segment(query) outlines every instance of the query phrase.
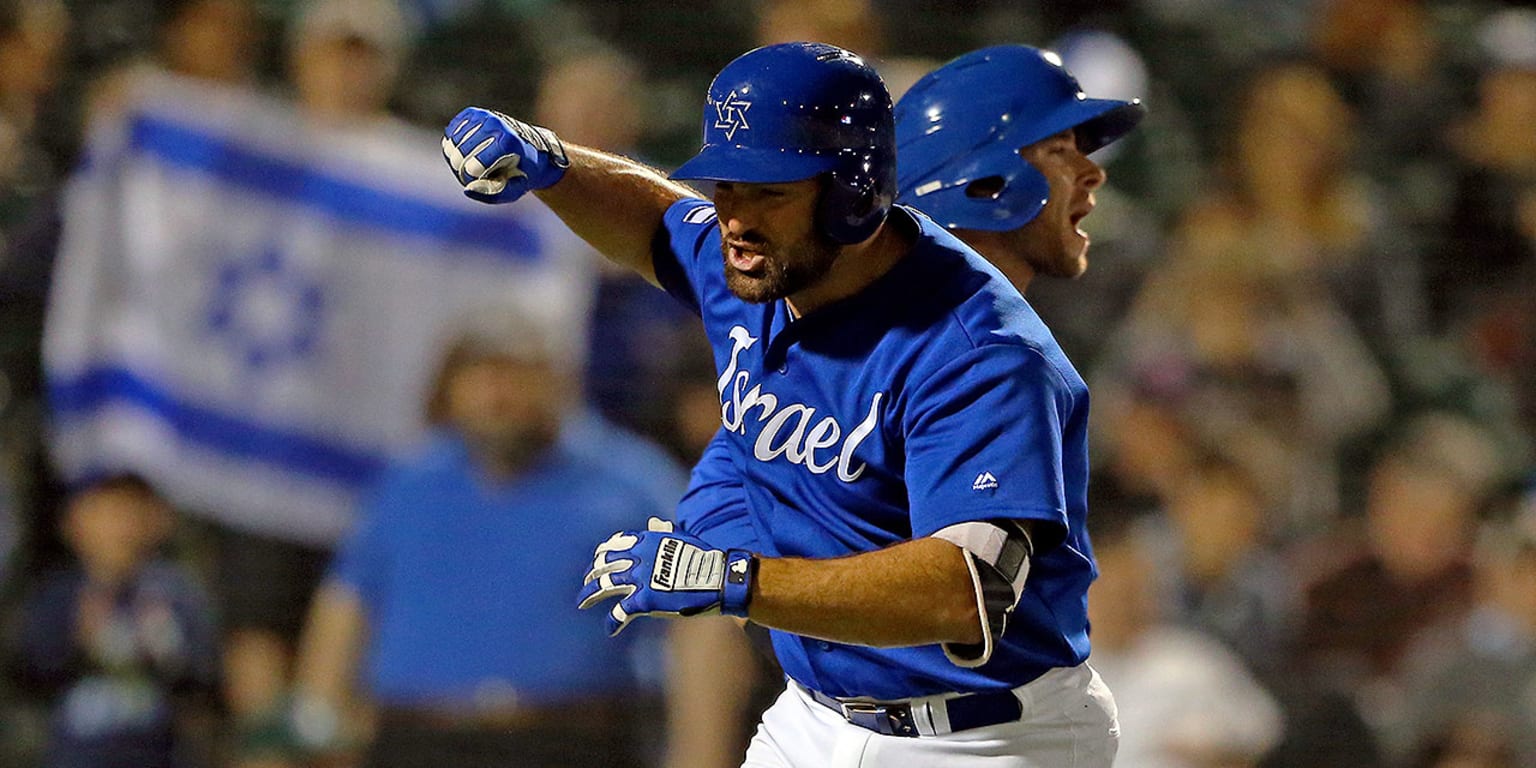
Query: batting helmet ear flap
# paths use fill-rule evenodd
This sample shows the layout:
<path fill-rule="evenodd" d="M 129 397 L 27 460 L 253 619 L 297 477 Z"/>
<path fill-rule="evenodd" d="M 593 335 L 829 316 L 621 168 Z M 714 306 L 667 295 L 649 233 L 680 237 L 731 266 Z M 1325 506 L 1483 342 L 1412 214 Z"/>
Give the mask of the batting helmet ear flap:
<path fill-rule="evenodd" d="M 1032 220 L 1047 204 L 1050 193 L 1049 183 L 1042 173 L 1008 145 L 999 143 L 987 149 L 975 151 L 952 159 L 931 172 L 932 180 L 902 192 L 902 200 L 926 213 L 945 228 L 1001 231 L 1016 229 Z"/>
<path fill-rule="evenodd" d="M 882 194 L 874 183 L 850 183 L 834 171 L 824 174 L 816 219 L 821 229 L 832 242 L 845 245 L 862 242 L 874 235 L 889 212 L 893 197 L 889 194 Z"/>

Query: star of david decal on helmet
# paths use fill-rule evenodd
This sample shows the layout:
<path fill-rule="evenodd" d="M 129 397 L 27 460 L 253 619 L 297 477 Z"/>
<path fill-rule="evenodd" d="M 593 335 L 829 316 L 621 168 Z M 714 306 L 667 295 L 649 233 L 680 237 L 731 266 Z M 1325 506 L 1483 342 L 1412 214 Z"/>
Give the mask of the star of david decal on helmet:
<path fill-rule="evenodd" d="M 747 110 L 752 106 L 751 102 L 739 99 L 737 92 L 733 90 L 724 98 L 715 103 L 717 119 L 713 127 L 725 130 L 726 139 L 731 140 L 737 130 L 749 130 L 750 126 L 745 117 Z"/>

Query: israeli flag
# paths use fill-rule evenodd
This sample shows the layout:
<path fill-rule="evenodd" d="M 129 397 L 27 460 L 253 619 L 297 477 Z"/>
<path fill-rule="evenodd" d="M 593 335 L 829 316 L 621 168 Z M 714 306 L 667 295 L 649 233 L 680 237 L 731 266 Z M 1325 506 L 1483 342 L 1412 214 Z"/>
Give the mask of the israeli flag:
<path fill-rule="evenodd" d="M 282 102 L 155 74 L 137 84 L 122 115 L 92 129 L 84 165 L 67 184 L 65 226 L 46 330 L 45 363 L 53 414 L 52 453 L 67 479 L 101 471 L 132 470 L 146 475 L 182 506 L 252 532 L 322 545 L 345 530 L 354 498 L 392 454 L 421 437 L 425 394 L 454 321 L 486 305 L 515 303 L 568 338 L 570 355 L 582 355 L 595 278 L 595 256 L 535 199 L 493 208 L 464 199 L 439 155 L 439 136 L 392 121 L 345 124 L 315 122 Z"/>

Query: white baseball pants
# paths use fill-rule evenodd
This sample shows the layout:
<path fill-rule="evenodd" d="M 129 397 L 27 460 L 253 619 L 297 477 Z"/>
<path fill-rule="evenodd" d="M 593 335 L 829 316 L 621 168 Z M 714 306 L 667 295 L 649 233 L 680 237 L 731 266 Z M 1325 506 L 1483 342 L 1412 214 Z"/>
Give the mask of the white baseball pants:
<path fill-rule="evenodd" d="M 839 713 L 813 699 L 793 682 L 766 712 L 750 745 L 742 768 L 1109 768 L 1113 762 L 1120 735 L 1114 698 L 1097 673 L 1087 663 L 1074 668 L 1057 668 L 1013 691 L 1022 700 L 1022 718 L 1017 722 L 981 727 L 941 736 L 905 737 L 883 735 L 847 722 Z"/>

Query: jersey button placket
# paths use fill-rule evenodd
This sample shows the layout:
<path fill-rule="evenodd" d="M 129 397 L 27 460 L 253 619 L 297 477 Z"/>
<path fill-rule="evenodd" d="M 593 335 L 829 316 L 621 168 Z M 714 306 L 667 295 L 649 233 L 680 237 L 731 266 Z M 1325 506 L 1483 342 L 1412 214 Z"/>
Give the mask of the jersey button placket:
<path fill-rule="evenodd" d="M 789 355 L 796 336 L 797 328 L 793 322 L 787 322 L 772 337 L 765 353 L 764 364 L 765 370 L 774 370 L 780 375 L 787 375 Z"/>
<path fill-rule="evenodd" d="M 788 340 L 775 339 L 774 343 L 770 346 L 765 356 L 764 363 L 765 369 L 776 371 L 780 375 L 787 375 L 790 345 Z"/>

